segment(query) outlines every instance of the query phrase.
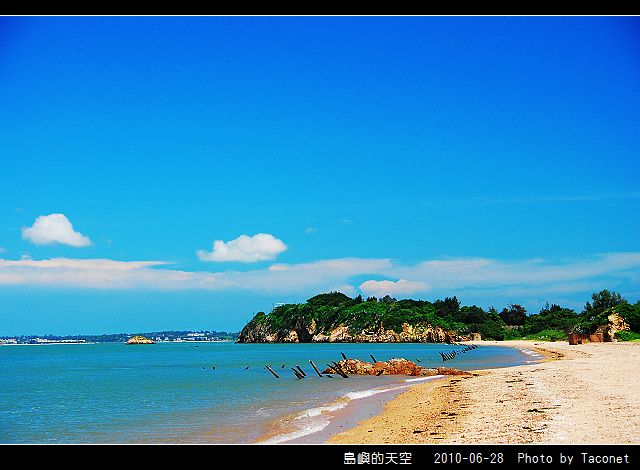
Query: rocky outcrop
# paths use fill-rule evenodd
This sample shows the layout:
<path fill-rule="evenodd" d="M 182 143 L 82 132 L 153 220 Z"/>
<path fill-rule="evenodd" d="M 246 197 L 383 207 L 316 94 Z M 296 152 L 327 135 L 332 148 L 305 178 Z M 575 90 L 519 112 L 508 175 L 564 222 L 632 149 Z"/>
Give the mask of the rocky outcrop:
<path fill-rule="evenodd" d="M 576 345 L 591 342 L 608 342 L 617 341 L 616 333 L 620 331 L 626 331 L 630 330 L 630 326 L 625 321 L 616 311 L 612 309 L 612 313 L 607 316 L 607 323 L 597 327 L 594 333 L 590 334 L 583 334 L 575 332 L 571 332 L 568 336 L 569 344 Z"/>
<path fill-rule="evenodd" d="M 238 337 L 237 343 L 268 343 L 285 342 L 284 338 L 280 339 L 276 333 L 270 331 L 270 330 L 265 323 L 255 324 L 249 323 L 243 328 Z M 296 337 L 291 336 L 291 340 L 296 340 L 288 342 L 298 342 Z"/>
<path fill-rule="evenodd" d="M 155 341 L 149 339 L 145 337 L 140 335 L 136 335 L 129 339 L 126 344 L 155 344 Z"/>
<path fill-rule="evenodd" d="M 297 321 L 293 329 L 285 332 L 275 333 L 270 331 L 265 323 L 255 324 L 250 323 L 245 326 L 238 337 L 238 343 L 272 343 L 277 342 L 302 343 L 313 342 L 322 343 L 326 342 L 335 343 L 349 342 L 368 343 L 375 343 L 379 342 L 390 343 L 418 342 L 423 343 L 450 343 L 464 340 L 454 332 L 426 323 L 421 323 L 413 325 L 406 323 L 402 324 L 402 331 L 398 332 L 391 329 L 385 329 L 381 327 L 377 330 L 352 331 L 348 326 L 340 325 L 327 332 L 318 332 L 315 321 L 312 321 L 310 326 L 306 327 L 302 321 Z"/>
<path fill-rule="evenodd" d="M 616 341 L 615 334 L 620 331 L 626 331 L 630 330 L 630 327 L 618 313 L 614 311 L 612 314 L 608 315 L 608 324 L 605 332 L 608 341 Z"/>
<path fill-rule="evenodd" d="M 394 358 L 387 361 L 381 361 L 372 363 L 355 359 L 344 359 L 337 363 L 340 369 L 348 375 L 397 375 L 420 376 L 451 375 L 468 375 L 468 373 L 456 369 L 441 367 L 433 369 L 420 366 L 413 362 L 403 358 Z M 331 374 L 335 372 L 332 368 L 328 368 L 323 371 L 324 374 Z"/>

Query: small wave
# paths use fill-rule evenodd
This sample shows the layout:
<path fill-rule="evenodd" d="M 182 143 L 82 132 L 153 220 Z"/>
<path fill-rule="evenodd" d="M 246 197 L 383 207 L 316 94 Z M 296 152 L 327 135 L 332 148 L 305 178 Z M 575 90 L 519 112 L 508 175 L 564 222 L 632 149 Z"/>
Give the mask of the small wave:
<path fill-rule="evenodd" d="M 444 375 L 434 375 L 436 376 L 420 377 L 409 379 L 405 379 L 405 382 L 420 382 L 427 381 L 435 379 L 444 377 Z"/>
<path fill-rule="evenodd" d="M 330 418 L 325 413 L 337 411 L 346 407 L 350 402 L 382 393 L 405 389 L 410 385 L 399 385 L 401 386 L 373 389 L 369 389 L 353 392 L 349 392 L 342 397 L 331 403 L 306 410 L 296 415 L 292 420 L 298 428 L 294 431 L 272 437 L 264 441 L 265 444 L 275 444 L 290 441 L 296 439 L 315 433 L 320 432 L 330 424 Z"/>
<path fill-rule="evenodd" d="M 345 397 L 351 400 L 355 400 L 364 398 L 378 394 L 401 389 L 407 386 L 399 386 L 397 387 L 388 388 L 380 389 L 369 389 L 356 392 L 351 392 L 346 394 Z"/>
<path fill-rule="evenodd" d="M 399 390 L 407 387 L 405 385 L 396 387 L 377 389 L 369 389 L 353 392 L 349 392 L 339 399 L 327 405 L 311 408 L 302 412 L 292 419 L 297 420 L 316 417 L 326 412 L 331 412 L 339 410 L 347 406 L 350 401 L 356 400 L 387 392 Z"/>
<path fill-rule="evenodd" d="M 522 352 L 528 355 L 536 357 L 542 357 L 539 353 L 526 349 L 521 349 Z"/>
<path fill-rule="evenodd" d="M 294 420 L 299 420 L 305 418 L 309 418 L 316 417 L 320 415 L 325 412 L 336 411 L 345 407 L 349 401 L 341 400 L 330 404 L 313 408 L 307 410 L 294 417 Z"/>
<path fill-rule="evenodd" d="M 265 444 L 277 444 L 292 440 L 303 437 L 307 435 L 322 431 L 323 429 L 327 427 L 330 423 L 328 419 L 325 419 L 321 421 L 316 421 L 295 431 L 286 434 L 278 435 L 264 441 L 262 442 Z"/>

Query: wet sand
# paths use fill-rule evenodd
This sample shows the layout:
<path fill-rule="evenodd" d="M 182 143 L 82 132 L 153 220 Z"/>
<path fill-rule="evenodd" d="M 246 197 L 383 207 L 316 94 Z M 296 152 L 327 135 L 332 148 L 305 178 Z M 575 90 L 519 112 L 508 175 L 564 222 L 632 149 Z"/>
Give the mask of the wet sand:
<path fill-rule="evenodd" d="M 545 357 L 543 362 L 513 367 L 476 371 L 470 376 L 455 376 L 414 386 L 385 404 L 383 412 L 359 423 L 356 427 L 329 437 L 327 443 L 352 444 L 392 443 L 456 444 L 479 443 L 609 444 L 640 443 L 640 343 L 594 343 L 572 346 L 565 342 L 506 341 L 502 342 L 477 342 L 486 345 L 500 345 L 536 351 Z"/>

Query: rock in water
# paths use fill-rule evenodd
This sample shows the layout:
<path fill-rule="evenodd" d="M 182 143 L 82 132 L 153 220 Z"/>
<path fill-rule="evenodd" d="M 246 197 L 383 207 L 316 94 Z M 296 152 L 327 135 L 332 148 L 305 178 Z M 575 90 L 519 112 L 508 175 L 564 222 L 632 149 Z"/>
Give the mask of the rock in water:
<path fill-rule="evenodd" d="M 362 375 L 376 375 L 378 376 L 383 374 L 392 375 L 426 376 L 443 375 L 468 375 L 468 373 L 456 369 L 444 368 L 431 369 L 420 366 L 413 362 L 402 358 L 395 358 L 388 361 L 380 361 L 372 364 L 371 363 L 352 358 L 339 361 L 338 364 L 343 371 L 347 374 Z M 329 369 L 326 369 L 323 374 L 333 372 Z"/>
<path fill-rule="evenodd" d="M 129 339 L 126 344 L 155 344 L 155 341 L 149 339 L 145 337 L 140 335 L 136 335 Z"/>

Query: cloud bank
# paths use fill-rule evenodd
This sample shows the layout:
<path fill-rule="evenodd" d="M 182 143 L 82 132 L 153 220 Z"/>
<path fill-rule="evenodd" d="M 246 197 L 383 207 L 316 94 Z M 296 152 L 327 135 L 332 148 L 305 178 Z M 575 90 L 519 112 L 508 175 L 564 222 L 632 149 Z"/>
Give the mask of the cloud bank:
<path fill-rule="evenodd" d="M 385 295 L 398 296 L 412 294 L 421 292 L 425 292 L 430 289 L 427 283 L 416 281 L 410 281 L 403 279 L 397 281 L 385 280 L 380 281 L 370 280 L 363 282 L 359 287 L 362 293 L 368 296 L 384 297 Z"/>
<path fill-rule="evenodd" d="M 270 234 L 264 233 L 259 233 L 253 236 L 242 235 L 235 239 L 228 242 L 221 240 L 215 240 L 213 244 L 213 250 L 210 252 L 203 250 L 196 251 L 198 258 L 202 261 L 226 262 L 230 261 L 249 262 L 265 261 L 274 259 L 281 253 L 286 251 L 287 247 L 282 241 Z"/>
<path fill-rule="evenodd" d="M 640 281 L 640 252 L 595 254 L 581 259 L 559 260 L 514 260 L 508 261 L 483 258 L 469 258 L 430 260 L 414 264 L 401 264 L 385 258 L 339 258 L 292 264 L 273 264 L 265 268 L 242 271 L 184 271 L 172 269 L 164 261 L 120 261 L 108 259 L 79 259 L 59 258 L 40 260 L 25 259 L 15 260 L 0 259 L 0 285 L 17 285 L 101 289 L 200 290 L 227 292 L 249 291 L 262 294 L 294 295 L 310 294 L 338 290 L 354 295 L 359 291 L 366 295 L 384 296 L 388 294 L 397 297 L 429 294 L 429 298 L 453 295 L 485 299 L 492 303 L 495 298 L 512 296 L 519 301 L 524 297 L 542 302 L 584 292 L 584 297 L 597 290 L 626 284 L 634 288 Z M 384 280 L 371 280 L 375 276 Z"/>
<path fill-rule="evenodd" d="M 81 233 L 74 230 L 72 225 L 68 218 L 63 214 L 54 213 L 54 214 L 39 216 L 31 227 L 22 227 L 22 238 L 31 242 L 37 245 L 44 245 L 57 243 L 75 247 L 85 247 L 92 244 L 91 240 Z"/>

